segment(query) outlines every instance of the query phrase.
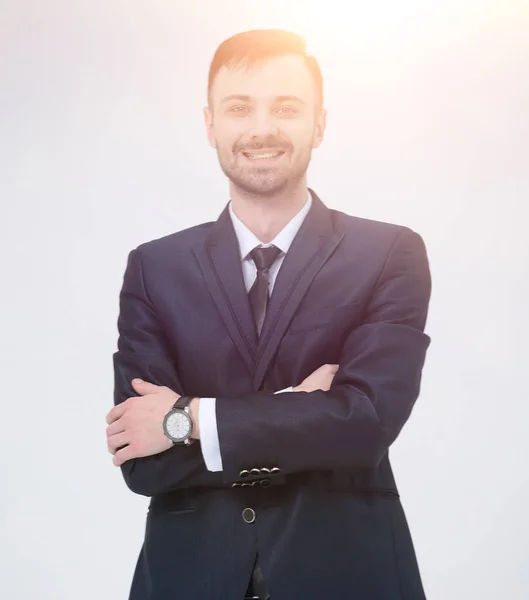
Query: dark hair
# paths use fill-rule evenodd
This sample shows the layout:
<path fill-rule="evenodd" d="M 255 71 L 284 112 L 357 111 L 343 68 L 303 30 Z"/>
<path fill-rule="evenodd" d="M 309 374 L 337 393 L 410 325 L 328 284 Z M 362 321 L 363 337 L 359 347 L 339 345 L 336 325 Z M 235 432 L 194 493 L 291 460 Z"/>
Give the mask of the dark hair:
<path fill-rule="evenodd" d="M 241 64 L 250 67 L 271 58 L 287 54 L 294 54 L 304 57 L 306 65 L 313 77 L 315 82 L 319 106 L 323 105 L 323 80 L 321 71 L 316 58 L 306 53 L 306 44 L 303 38 L 289 31 L 278 29 L 252 30 L 237 34 L 223 41 L 217 49 L 210 65 L 208 80 L 208 99 L 209 101 L 212 86 L 215 78 L 222 66 L 235 67 Z"/>

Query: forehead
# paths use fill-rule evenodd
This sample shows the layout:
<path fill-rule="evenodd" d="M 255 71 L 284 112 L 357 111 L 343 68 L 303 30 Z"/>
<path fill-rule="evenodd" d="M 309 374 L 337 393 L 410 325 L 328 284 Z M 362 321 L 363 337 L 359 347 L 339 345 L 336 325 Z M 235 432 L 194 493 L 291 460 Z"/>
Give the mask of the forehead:
<path fill-rule="evenodd" d="M 211 92 L 213 103 L 218 103 L 228 96 L 233 95 L 249 96 L 258 99 L 270 98 L 277 96 L 296 96 L 306 101 L 312 101 L 316 94 L 314 79 L 307 67 L 302 56 L 292 55 L 286 55 L 271 58 L 248 67 L 243 63 L 235 68 L 223 66 L 216 75 Z"/>

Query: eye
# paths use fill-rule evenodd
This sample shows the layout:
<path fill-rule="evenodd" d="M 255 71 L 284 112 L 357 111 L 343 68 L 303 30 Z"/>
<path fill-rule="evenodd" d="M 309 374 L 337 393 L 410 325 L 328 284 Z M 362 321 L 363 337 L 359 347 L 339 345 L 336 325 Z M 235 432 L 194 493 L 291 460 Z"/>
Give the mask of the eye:
<path fill-rule="evenodd" d="M 284 105 L 277 108 L 276 111 L 279 115 L 286 116 L 290 116 L 297 115 L 299 111 L 298 110 L 298 109 L 292 106 Z"/>
<path fill-rule="evenodd" d="M 230 107 L 228 110 L 229 113 L 232 113 L 236 115 L 244 115 L 250 112 L 250 107 L 243 105 L 237 105 Z"/>

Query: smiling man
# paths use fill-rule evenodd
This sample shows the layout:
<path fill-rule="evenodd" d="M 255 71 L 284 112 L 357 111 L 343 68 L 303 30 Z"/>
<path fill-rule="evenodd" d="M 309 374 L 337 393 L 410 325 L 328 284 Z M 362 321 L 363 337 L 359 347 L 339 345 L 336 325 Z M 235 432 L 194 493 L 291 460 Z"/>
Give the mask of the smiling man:
<path fill-rule="evenodd" d="M 298 206 L 306 200 L 306 174 L 312 151 L 321 142 L 325 126 L 325 112 L 322 105 L 321 76 L 315 60 L 297 54 L 270 56 L 266 61 L 258 60 L 249 69 L 244 60 L 240 64 L 217 65 L 214 61 L 210 83 L 209 107 L 204 109 L 210 142 L 217 150 L 221 167 L 231 183 L 232 187 L 245 196 L 261 198 L 265 195 L 269 200 L 264 206 L 268 207 L 271 199 L 280 205 L 285 205 L 285 200 L 278 202 L 280 194 L 288 197 L 296 190 Z M 290 205 L 296 202 L 290 198 Z M 271 94 L 275 89 L 279 94 Z M 236 90 L 245 93 L 232 93 Z"/>
<path fill-rule="evenodd" d="M 207 107 L 204 112 L 208 138 L 228 179 L 230 199 L 218 219 L 143 244 L 130 252 L 120 297 L 118 350 L 114 356 L 115 383 L 114 406 L 107 416 L 108 448 L 131 490 L 151 498 L 144 545 L 140 553 L 130 595 L 130 600 L 241 600 L 251 598 L 278 600 L 425 600 L 412 542 L 387 453 L 407 420 L 419 394 L 422 369 L 430 339 L 424 332 L 431 287 L 428 259 L 421 236 L 405 227 L 362 219 L 328 208 L 307 185 L 307 167 L 325 132 L 322 77 L 316 60 L 306 54 L 303 40 L 290 32 L 270 30 L 241 33 L 220 44 L 210 67 Z"/>

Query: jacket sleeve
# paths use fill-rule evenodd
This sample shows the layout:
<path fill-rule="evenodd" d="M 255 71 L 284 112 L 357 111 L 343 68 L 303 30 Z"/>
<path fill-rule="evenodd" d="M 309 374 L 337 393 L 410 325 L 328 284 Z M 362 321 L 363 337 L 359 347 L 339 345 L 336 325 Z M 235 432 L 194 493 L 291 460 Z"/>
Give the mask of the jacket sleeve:
<path fill-rule="evenodd" d="M 184 394 L 168 341 L 144 287 L 140 253 L 137 248 L 129 253 L 120 296 L 120 307 L 118 321 L 118 350 L 113 354 L 114 377 L 114 404 L 116 405 L 137 394 L 131 384 L 132 379 L 139 377 L 151 383 L 168 387 L 180 394 Z M 121 465 L 121 470 L 126 483 L 132 491 L 149 497 L 172 488 L 213 484 L 219 475 L 206 470 L 201 451 L 200 443 L 196 442 L 189 446 L 176 446 L 156 455 L 129 460 Z"/>
<path fill-rule="evenodd" d="M 430 270 L 423 240 L 418 234 L 403 227 L 395 240 L 374 289 L 362 324 L 350 332 L 342 349 L 338 370 L 329 391 L 295 392 L 270 396 L 269 402 L 258 401 L 255 395 L 217 398 L 217 419 L 225 481 L 238 481 L 242 469 L 276 467 L 284 474 L 303 471 L 364 467 L 371 468 L 378 465 L 406 422 L 420 391 L 421 375 L 430 338 L 424 332 L 431 290 Z"/>

